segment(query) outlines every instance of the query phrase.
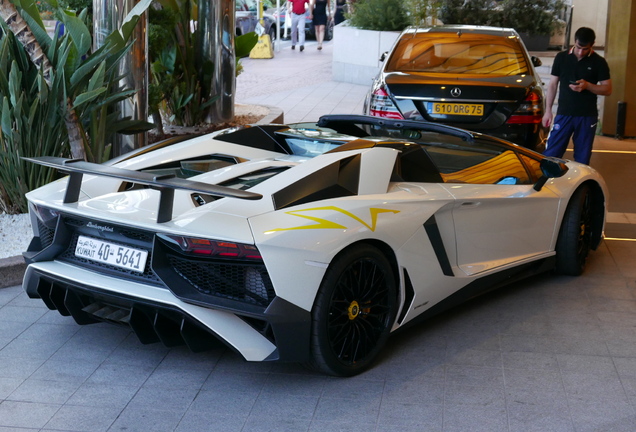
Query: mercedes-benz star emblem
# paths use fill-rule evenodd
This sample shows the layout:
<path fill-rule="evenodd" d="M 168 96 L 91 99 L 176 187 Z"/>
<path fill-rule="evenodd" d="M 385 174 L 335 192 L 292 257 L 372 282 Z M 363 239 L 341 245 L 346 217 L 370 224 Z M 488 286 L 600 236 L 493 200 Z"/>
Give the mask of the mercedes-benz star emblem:
<path fill-rule="evenodd" d="M 459 97 L 461 95 L 461 91 L 458 87 L 454 87 L 450 92 L 453 97 Z"/>

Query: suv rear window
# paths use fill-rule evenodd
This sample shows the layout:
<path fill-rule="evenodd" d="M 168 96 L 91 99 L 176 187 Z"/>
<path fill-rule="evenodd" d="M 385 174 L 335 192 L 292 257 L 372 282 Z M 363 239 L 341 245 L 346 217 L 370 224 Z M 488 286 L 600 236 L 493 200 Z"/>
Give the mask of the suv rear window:
<path fill-rule="evenodd" d="M 428 33 L 404 34 L 397 44 L 387 64 L 385 72 L 418 72 L 464 74 L 514 75 L 528 73 L 528 67 L 520 45 L 516 38 L 508 38 L 486 35 L 464 34 L 460 36 L 452 34 Z"/>

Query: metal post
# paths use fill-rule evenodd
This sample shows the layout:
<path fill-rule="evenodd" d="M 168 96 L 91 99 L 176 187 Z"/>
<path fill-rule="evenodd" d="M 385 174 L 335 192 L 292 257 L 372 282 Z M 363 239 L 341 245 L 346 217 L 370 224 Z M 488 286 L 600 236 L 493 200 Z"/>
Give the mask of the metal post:
<path fill-rule="evenodd" d="M 236 71 L 234 42 L 235 24 L 235 0 L 198 0 L 198 32 L 200 52 L 199 58 L 203 62 L 211 62 L 214 66 L 213 78 L 210 87 L 210 96 L 218 98 L 211 106 L 206 120 L 211 123 L 233 120 L 234 114 L 234 103 Z"/>
<path fill-rule="evenodd" d="M 119 73 L 123 78 L 119 84 L 124 88 L 137 90 L 136 94 L 128 99 L 119 103 L 118 107 L 121 117 L 130 117 L 134 119 L 148 120 L 148 45 L 147 32 L 148 14 L 144 13 L 136 26 L 132 37 L 133 45 L 127 55 L 121 60 Z M 134 7 L 138 0 L 93 0 L 93 14 L 94 36 L 93 46 L 95 50 L 102 46 L 107 36 L 115 30 L 119 29 L 128 12 Z M 147 132 L 133 135 L 116 134 L 113 140 L 112 156 L 117 156 L 147 145 Z"/>
<path fill-rule="evenodd" d="M 623 101 L 618 102 L 617 114 L 616 133 L 615 138 L 621 140 L 624 138 L 625 134 L 626 121 L 627 103 Z"/>
<path fill-rule="evenodd" d="M 573 4 L 572 6 L 569 7 L 569 15 L 567 21 L 566 27 L 565 44 L 562 48 L 564 50 L 569 48 L 570 46 L 570 42 L 572 31 L 572 20 L 574 8 Z"/>
<path fill-rule="evenodd" d="M 277 12 L 276 19 L 276 41 L 275 48 L 276 52 L 280 52 L 281 48 L 280 37 L 281 37 L 280 28 L 280 15 L 281 11 L 280 6 L 280 0 L 276 0 L 276 8 Z"/>

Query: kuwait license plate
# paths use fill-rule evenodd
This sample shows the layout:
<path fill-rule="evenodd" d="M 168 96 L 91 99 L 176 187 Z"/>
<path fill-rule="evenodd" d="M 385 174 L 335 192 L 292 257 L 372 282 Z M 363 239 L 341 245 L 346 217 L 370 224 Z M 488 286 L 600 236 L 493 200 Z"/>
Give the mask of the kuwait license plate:
<path fill-rule="evenodd" d="M 432 103 L 429 103 L 429 114 L 446 115 L 453 115 L 476 116 L 482 116 L 484 113 L 484 108 L 483 104 L 448 103 L 441 103 L 436 102 Z"/>
<path fill-rule="evenodd" d="M 83 236 L 79 236 L 75 252 L 75 256 L 104 263 L 138 272 L 143 273 L 148 255 L 147 251 L 102 241 L 94 238 Z"/>

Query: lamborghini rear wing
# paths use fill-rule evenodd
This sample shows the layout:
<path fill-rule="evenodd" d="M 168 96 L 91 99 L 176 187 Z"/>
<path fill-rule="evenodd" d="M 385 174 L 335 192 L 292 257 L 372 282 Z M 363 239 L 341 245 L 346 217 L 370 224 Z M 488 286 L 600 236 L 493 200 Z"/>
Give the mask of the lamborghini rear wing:
<path fill-rule="evenodd" d="M 37 164 L 50 167 L 69 174 L 69 178 L 63 202 L 68 203 L 76 203 L 79 198 L 83 174 L 87 174 L 114 178 L 148 186 L 160 192 L 160 198 L 157 219 L 158 223 L 169 222 L 172 218 L 174 193 L 176 189 L 200 193 L 220 197 L 229 197 L 242 199 L 257 200 L 262 198 L 261 194 L 215 185 L 178 178 L 173 175 L 156 175 L 149 173 L 125 169 L 77 160 L 54 157 L 41 157 L 29 158 L 23 157 L 24 160 Z"/>

